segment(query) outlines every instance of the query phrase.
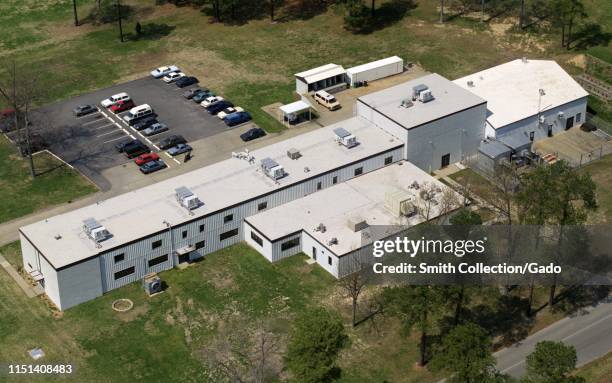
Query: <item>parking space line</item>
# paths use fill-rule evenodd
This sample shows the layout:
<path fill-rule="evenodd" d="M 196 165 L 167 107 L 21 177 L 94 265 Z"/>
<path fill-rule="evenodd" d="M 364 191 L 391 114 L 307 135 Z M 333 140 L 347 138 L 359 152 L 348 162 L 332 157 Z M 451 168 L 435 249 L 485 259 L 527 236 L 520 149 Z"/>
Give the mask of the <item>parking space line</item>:
<path fill-rule="evenodd" d="M 112 130 L 112 131 L 98 135 L 95 137 L 97 138 L 105 136 L 116 133 L 121 133 L 121 134 L 125 133 L 119 130 Z"/>
<path fill-rule="evenodd" d="M 92 129 L 97 130 L 109 127 L 115 125 L 112 122 L 98 127 L 96 127 Z"/>
<path fill-rule="evenodd" d="M 181 164 L 181 162 L 177 160 L 177 159 L 173 157 L 167 152 L 164 153 L 171 159 L 174 160 L 177 164 Z"/>
<path fill-rule="evenodd" d="M 104 144 L 119 140 L 124 138 L 124 136 L 122 136 L 117 138 L 116 138 L 106 141 L 105 141 L 101 144 Z"/>
<path fill-rule="evenodd" d="M 94 123 L 101 122 L 99 121 L 103 119 L 104 118 L 97 118 L 94 120 L 82 123 L 81 126 L 86 126 Z"/>
<path fill-rule="evenodd" d="M 102 112 L 98 109 L 98 110 L 99 111 L 95 112 L 81 116 L 75 117 L 78 119 L 82 119 L 82 118 L 94 116 Z"/>

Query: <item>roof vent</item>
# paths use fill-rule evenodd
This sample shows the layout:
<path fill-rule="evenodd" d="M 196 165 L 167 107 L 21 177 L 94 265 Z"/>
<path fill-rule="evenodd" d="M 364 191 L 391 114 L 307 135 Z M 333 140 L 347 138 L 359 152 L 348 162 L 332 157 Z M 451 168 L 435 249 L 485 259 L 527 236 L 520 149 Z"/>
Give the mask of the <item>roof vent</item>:
<path fill-rule="evenodd" d="M 368 227 L 366 220 L 359 217 L 353 217 L 348 220 L 348 226 L 350 230 L 354 232 L 358 232 Z"/>
<path fill-rule="evenodd" d="M 321 223 L 313 229 L 315 230 L 313 231 L 318 232 L 325 233 L 326 231 L 326 226 L 322 223 Z"/>
<path fill-rule="evenodd" d="M 83 221 L 83 229 L 89 238 L 93 240 L 97 244 L 111 237 L 112 236 L 108 230 L 103 226 L 94 218 L 89 218 Z"/>
<path fill-rule="evenodd" d="M 328 246 L 336 245 L 338 244 L 338 240 L 337 237 L 332 237 L 327 243 Z"/>
<path fill-rule="evenodd" d="M 180 205 L 190 211 L 197 208 L 203 204 L 195 194 L 188 188 L 183 186 L 176 189 L 175 188 L 176 198 L 179 204 Z"/>
<path fill-rule="evenodd" d="M 295 160 L 299 159 L 301 156 L 301 154 L 298 149 L 294 148 L 290 148 L 287 152 L 287 155 L 290 159 Z"/>
<path fill-rule="evenodd" d="M 523 63 L 528 63 L 528 61 L 527 57 L 522 57 L 522 59 L 521 59 Z"/>
<path fill-rule="evenodd" d="M 414 105 L 411 99 L 405 99 L 401 102 L 400 106 L 406 108 L 412 107 Z"/>
<path fill-rule="evenodd" d="M 283 170 L 285 169 L 274 160 L 268 157 L 261 160 L 261 167 L 265 174 L 273 180 L 277 180 L 282 178 L 288 174 Z"/>
<path fill-rule="evenodd" d="M 474 87 L 475 85 L 473 81 L 471 80 L 467 81 L 468 88 L 469 87 Z"/>
<path fill-rule="evenodd" d="M 351 148 L 357 145 L 356 137 L 345 129 L 343 128 L 337 128 L 333 130 L 335 135 L 336 135 L 336 142 L 348 148 Z"/>

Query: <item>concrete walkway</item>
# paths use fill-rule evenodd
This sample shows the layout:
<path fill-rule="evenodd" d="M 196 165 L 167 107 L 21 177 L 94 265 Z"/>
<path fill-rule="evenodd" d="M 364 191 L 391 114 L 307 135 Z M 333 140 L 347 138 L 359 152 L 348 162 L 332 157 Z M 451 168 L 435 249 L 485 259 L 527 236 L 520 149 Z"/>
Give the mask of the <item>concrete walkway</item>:
<path fill-rule="evenodd" d="M 28 284 L 8 261 L 0 254 L 0 266 L 14 279 L 17 284 L 24 292 L 29 299 L 35 297 L 41 293 L 40 291 L 35 291 L 35 289 Z"/>

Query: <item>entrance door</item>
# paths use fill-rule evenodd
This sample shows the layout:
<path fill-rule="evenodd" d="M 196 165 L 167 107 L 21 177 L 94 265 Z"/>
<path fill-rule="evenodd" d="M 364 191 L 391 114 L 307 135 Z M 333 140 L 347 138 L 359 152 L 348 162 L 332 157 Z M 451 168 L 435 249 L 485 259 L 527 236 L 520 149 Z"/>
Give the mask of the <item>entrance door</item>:
<path fill-rule="evenodd" d="M 443 168 L 450 165 L 450 154 L 446 154 L 441 157 L 441 167 Z"/>
<path fill-rule="evenodd" d="M 566 125 L 565 129 L 567 130 L 573 127 L 574 123 L 574 116 L 571 117 L 567 119 L 566 120 Z"/>
<path fill-rule="evenodd" d="M 552 125 L 548 125 L 548 131 L 547 133 L 548 137 L 552 137 L 553 135 L 553 127 Z"/>
<path fill-rule="evenodd" d="M 316 247 L 312 247 L 313 260 L 314 258 L 315 262 L 317 258 L 317 251 Z"/>
<path fill-rule="evenodd" d="M 179 265 L 181 263 L 189 262 L 189 253 L 185 253 L 187 254 L 182 254 L 178 256 Z"/>

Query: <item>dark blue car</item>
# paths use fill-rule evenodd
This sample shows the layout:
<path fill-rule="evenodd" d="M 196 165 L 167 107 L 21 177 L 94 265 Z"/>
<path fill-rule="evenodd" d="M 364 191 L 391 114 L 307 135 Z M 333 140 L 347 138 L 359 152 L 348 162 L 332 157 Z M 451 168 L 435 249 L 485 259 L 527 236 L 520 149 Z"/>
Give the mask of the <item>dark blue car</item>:
<path fill-rule="evenodd" d="M 191 77 L 185 76 L 177 80 L 175 83 L 177 86 L 177 87 L 181 88 L 195 84 L 196 84 L 200 81 L 195 77 Z"/>
<path fill-rule="evenodd" d="M 247 122 L 251 120 L 251 115 L 247 112 L 236 112 L 227 116 L 224 120 L 227 126 L 234 126 Z"/>
<path fill-rule="evenodd" d="M 154 160 L 156 161 L 151 161 L 144 164 L 144 165 L 140 166 L 140 171 L 145 174 L 148 174 L 162 169 L 167 167 L 167 165 L 161 160 Z"/>
<path fill-rule="evenodd" d="M 228 101 L 224 100 L 216 103 L 206 108 L 209 114 L 215 115 L 227 108 L 235 106 L 230 102 Z"/>

